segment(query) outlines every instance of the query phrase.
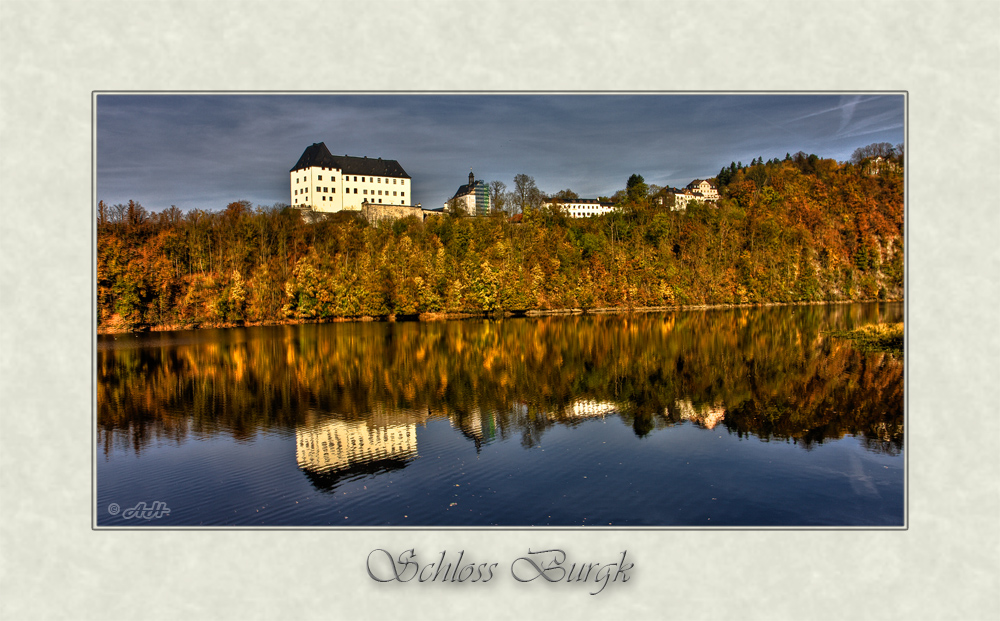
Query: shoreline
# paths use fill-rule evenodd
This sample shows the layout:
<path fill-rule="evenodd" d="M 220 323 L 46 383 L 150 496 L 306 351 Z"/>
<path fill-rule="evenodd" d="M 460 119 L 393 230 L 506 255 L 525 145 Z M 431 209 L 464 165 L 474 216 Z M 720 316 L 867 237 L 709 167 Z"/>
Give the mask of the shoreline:
<path fill-rule="evenodd" d="M 579 308 L 516 311 L 467 313 L 423 313 L 416 315 L 403 315 L 343 317 L 320 319 L 291 318 L 287 319 L 243 322 L 194 322 L 187 324 L 167 324 L 129 328 L 116 326 L 97 326 L 97 334 L 102 335 L 193 330 L 291 325 L 366 322 L 383 321 L 387 322 L 406 321 L 427 322 L 485 318 L 540 317 L 552 316 L 618 314 L 678 311 L 688 311 L 789 306 L 809 306 L 866 303 L 902 303 L 903 299 L 864 299 L 853 300 L 781 302 L 771 302 L 735 304 L 687 305 L 636 307 L 606 307 L 585 309 Z"/>
<path fill-rule="evenodd" d="M 853 330 L 833 330 L 824 332 L 829 336 L 854 341 L 863 350 L 897 354 L 903 354 L 905 347 L 905 334 L 903 321 L 894 323 L 869 324 Z"/>

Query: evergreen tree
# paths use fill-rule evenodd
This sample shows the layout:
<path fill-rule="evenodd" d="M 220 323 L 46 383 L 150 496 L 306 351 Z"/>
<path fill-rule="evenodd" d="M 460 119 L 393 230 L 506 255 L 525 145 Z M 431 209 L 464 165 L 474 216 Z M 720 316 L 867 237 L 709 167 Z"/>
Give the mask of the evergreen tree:
<path fill-rule="evenodd" d="M 627 181 L 626 191 L 627 197 L 630 201 L 638 203 L 645 200 L 648 195 L 648 186 L 641 175 L 636 174 L 632 174 Z"/>

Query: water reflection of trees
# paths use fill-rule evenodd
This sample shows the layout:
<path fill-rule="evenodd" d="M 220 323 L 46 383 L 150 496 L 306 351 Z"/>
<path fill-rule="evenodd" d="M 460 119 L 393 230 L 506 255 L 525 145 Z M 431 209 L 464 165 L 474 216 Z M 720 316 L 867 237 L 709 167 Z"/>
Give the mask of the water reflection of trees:
<path fill-rule="evenodd" d="M 640 437 L 687 420 L 706 426 L 722 425 L 733 434 L 794 441 L 806 447 L 831 438 L 857 434 L 873 449 L 896 452 L 903 446 L 903 363 L 897 356 L 860 353 L 848 343 L 823 337 L 823 329 L 847 329 L 867 323 L 900 320 L 901 305 L 839 305 L 625 315 L 595 315 L 525 319 L 406 323 L 349 323 L 147 335 L 124 347 L 102 340 L 97 371 L 99 445 L 107 452 L 117 443 L 127 443 L 137 451 L 154 440 L 179 441 L 192 434 L 227 433 L 242 440 L 268 428 L 294 429 L 304 424 L 307 412 L 326 412 L 346 421 L 364 419 L 376 411 L 416 411 L 446 417 L 477 445 L 518 433 L 526 447 L 536 444 L 547 428 L 587 418 L 578 411 L 581 403 L 597 404 L 601 415 L 617 416 Z"/>

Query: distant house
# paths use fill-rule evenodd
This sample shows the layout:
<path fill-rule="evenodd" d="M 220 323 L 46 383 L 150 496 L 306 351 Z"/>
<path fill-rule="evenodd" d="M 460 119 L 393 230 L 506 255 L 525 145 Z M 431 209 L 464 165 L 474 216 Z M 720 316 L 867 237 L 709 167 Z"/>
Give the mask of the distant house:
<path fill-rule="evenodd" d="M 453 197 L 443 205 L 446 210 L 451 206 L 461 209 L 469 215 L 476 216 L 484 216 L 490 214 L 490 200 L 489 189 L 485 182 L 475 180 L 474 173 L 470 171 L 467 184 L 460 186 Z"/>
<path fill-rule="evenodd" d="M 569 216 L 575 218 L 581 218 L 602 215 L 611 212 L 614 208 L 614 204 L 610 202 L 602 202 L 597 199 L 574 199 L 562 201 L 552 202 L 552 201 L 543 203 L 543 206 L 548 207 L 558 204 L 561 209 Z"/>
<path fill-rule="evenodd" d="M 710 181 L 696 179 L 689 184 L 685 189 L 701 196 L 703 200 L 714 202 L 719 198 L 718 192 L 714 186 L 712 186 Z"/>
<path fill-rule="evenodd" d="M 866 169 L 867 174 L 875 176 L 879 174 L 882 170 L 887 170 L 891 171 L 896 170 L 898 166 L 896 163 L 879 156 L 867 162 Z"/>
<path fill-rule="evenodd" d="M 293 207 L 324 212 L 336 212 L 344 210 L 360 211 L 363 204 L 409 206 L 411 197 L 411 178 L 396 160 L 385 160 L 377 158 L 332 155 L 324 143 L 320 142 L 307 147 L 295 165 L 290 171 L 290 203 Z"/>
<path fill-rule="evenodd" d="M 688 204 L 694 201 L 715 203 L 719 197 L 718 191 L 709 181 L 696 179 L 686 186 L 683 191 L 675 193 L 675 201 L 671 210 L 677 211 L 686 210 Z"/>

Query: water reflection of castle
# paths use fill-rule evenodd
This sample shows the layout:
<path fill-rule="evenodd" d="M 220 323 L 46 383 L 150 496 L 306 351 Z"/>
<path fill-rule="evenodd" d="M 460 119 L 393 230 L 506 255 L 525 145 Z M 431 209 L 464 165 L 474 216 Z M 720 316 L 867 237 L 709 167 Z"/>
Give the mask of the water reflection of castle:
<path fill-rule="evenodd" d="M 441 415 L 449 420 L 452 426 L 473 442 L 478 453 L 484 444 L 488 444 L 513 427 L 526 430 L 539 424 L 543 427 L 557 423 L 570 423 L 575 420 L 598 417 L 603 418 L 620 410 L 620 405 L 612 402 L 591 400 L 577 400 L 557 409 L 537 409 L 525 402 L 518 402 L 509 409 L 508 415 L 504 415 L 492 410 L 483 411 L 478 406 L 465 411 L 442 410 Z"/>
<path fill-rule="evenodd" d="M 607 401 L 585 400 L 581 399 L 573 402 L 560 409 L 542 412 L 546 419 L 553 421 L 588 418 L 603 417 L 621 411 L 621 405 L 613 402 Z M 516 405 L 513 410 L 515 414 L 526 415 L 531 411 L 531 407 L 526 403 L 522 402 Z"/>
<path fill-rule="evenodd" d="M 340 470 L 348 468 L 353 464 L 411 457 L 416 455 L 416 424 L 387 427 L 370 427 L 366 421 L 353 422 L 332 421 L 322 426 L 297 431 L 297 460 L 300 467 L 316 470 Z"/>
<path fill-rule="evenodd" d="M 435 413 L 412 410 L 379 409 L 361 418 L 340 418 L 309 411 L 305 423 L 296 428 L 296 458 L 298 466 L 318 489 L 331 490 L 341 481 L 359 475 L 370 474 L 403 468 L 408 462 L 417 457 L 417 425 L 426 423 L 429 417 L 447 418 L 452 426 L 475 444 L 477 451 L 500 436 L 507 417 L 491 410 L 482 410 L 477 406 L 467 411 L 457 411 L 446 408 Z M 603 418 L 620 410 L 620 405 L 609 401 L 577 400 L 555 410 L 536 411 L 545 425 L 591 418 Z M 526 403 L 517 403 L 511 410 L 514 426 L 529 425 L 520 421 L 528 419 L 533 408 Z"/>
<path fill-rule="evenodd" d="M 483 413 L 478 406 L 467 413 L 450 412 L 446 414 L 452 426 L 457 429 L 467 438 L 473 441 L 478 452 L 484 443 L 489 443 L 496 439 L 499 429 L 496 414 L 491 411 Z"/>
<path fill-rule="evenodd" d="M 413 412 L 401 412 L 393 414 L 376 413 L 360 420 L 327 419 L 308 423 L 296 428 L 296 457 L 298 465 L 316 486 L 325 489 L 330 489 L 341 480 L 357 474 L 371 473 L 401 468 L 410 460 L 417 457 L 417 441 L 416 430 L 417 422 L 425 418 Z M 310 419 L 319 418 L 314 415 Z"/>
<path fill-rule="evenodd" d="M 719 403 L 712 405 L 703 405 L 696 407 L 691 400 L 679 400 L 674 402 L 682 420 L 689 420 L 708 429 L 713 429 L 716 425 L 724 420 L 726 412 L 725 408 Z M 668 416 L 670 412 L 665 412 Z"/>
<path fill-rule="evenodd" d="M 573 418 L 579 418 L 604 417 L 609 414 L 619 411 L 620 405 L 611 402 L 590 400 L 578 400 L 568 409 L 567 415 Z"/>

